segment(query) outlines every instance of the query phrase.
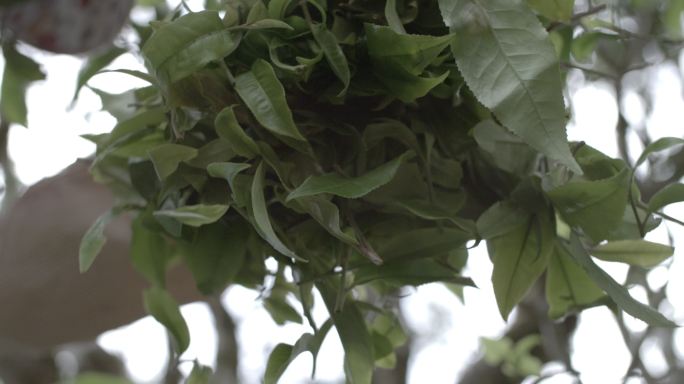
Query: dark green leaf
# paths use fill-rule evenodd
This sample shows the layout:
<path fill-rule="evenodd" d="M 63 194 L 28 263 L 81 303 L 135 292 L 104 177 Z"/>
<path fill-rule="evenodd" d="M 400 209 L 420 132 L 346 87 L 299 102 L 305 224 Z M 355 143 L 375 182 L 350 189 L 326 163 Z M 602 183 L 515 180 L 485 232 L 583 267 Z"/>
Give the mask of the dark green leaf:
<path fill-rule="evenodd" d="M 173 337 L 176 345 L 176 352 L 180 355 L 188 348 L 190 341 L 190 334 L 186 323 L 181 314 L 177 303 L 169 293 L 162 289 L 157 287 L 153 287 L 144 292 L 144 302 L 147 312 L 166 328 Z"/>
<path fill-rule="evenodd" d="M 160 287 L 165 287 L 165 277 L 167 264 L 170 260 L 169 253 L 169 248 L 163 236 L 151 229 L 145 227 L 144 222 L 147 216 L 141 215 L 132 223 L 132 235 L 130 255 L 133 266 L 150 282 L 154 285 Z"/>
<path fill-rule="evenodd" d="M 225 29 L 217 11 L 201 11 L 187 14 L 155 30 L 151 37 L 146 42 L 142 50 L 149 68 L 163 83 L 172 83 L 184 78 L 213 61 L 221 60 L 232 52 L 238 47 L 240 40 L 240 33 Z"/>
<path fill-rule="evenodd" d="M 215 128 L 218 135 L 223 139 L 228 141 L 233 149 L 233 151 L 239 155 L 249 159 L 253 158 L 259 153 L 259 149 L 253 139 L 246 134 L 238 122 L 235 116 L 234 109 L 235 106 L 225 107 L 216 117 L 215 122 Z"/>
<path fill-rule="evenodd" d="M 312 34 L 323 52 L 330 67 L 335 75 L 339 78 L 343 85 L 343 89 L 339 93 L 340 96 L 345 94 L 348 87 L 349 87 L 351 75 L 350 72 L 346 57 L 339 44 L 334 34 L 326 28 L 324 24 L 320 24 L 312 27 Z"/>
<path fill-rule="evenodd" d="M 38 64 L 30 58 L 20 53 L 11 45 L 4 45 L 3 50 L 5 61 L 5 67 L 3 76 L 0 100 L 0 114 L 3 120 L 27 126 L 26 90 L 31 83 L 36 81 L 45 79 L 45 76 Z"/>
<path fill-rule="evenodd" d="M 308 153 L 309 151 L 307 142 L 295 125 L 292 114 L 286 100 L 284 88 L 276 76 L 270 64 L 263 60 L 256 60 L 251 70 L 236 77 L 235 89 L 261 125 L 281 139 L 287 144 L 298 150 Z"/>
<path fill-rule="evenodd" d="M 468 86 L 481 103 L 491 110 L 503 124 L 537 150 L 549 157 L 562 163 L 578 174 L 583 172 L 573 157 L 568 146 L 565 128 L 566 122 L 560 71 L 555 50 L 546 32 L 534 13 L 521 2 L 505 0 L 467 0 L 461 1 L 439 0 L 439 4 L 445 23 L 456 35 L 452 47 L 456 62 Z"/>
<path fill-rule="evenodd" d="M 313 370 L 315 373 L 316 359 L 322 343 L 333 323 L 329 319 L 318 331 L 315 336 L 309 333 L 303 334 L 294 346 L 281 343 L 276 346 L 269 357 L 264 378 L 264 384 L 276 384 L 291 362 L 302 353 L 307 352 L 311 353 L 314 361 Z"/>
<path fill-rule="evenodd" d="M 461 276 L 455 270 L 430 259 L 417 259 L 405 261 L 396 261 L 384 264 L 380 266 L 374 265 L 367 265 L 354 270 L 354 285 L 359 285 L 378 280 L 385 282 L 390 282 L 399 286 L 410 285 L 416 286 L 434 282 L 447 282 L 469 286 L 474 286 L 474 282 L 469 278 Z"/>
<path fill-rule="evenodd" d="M 340 311 L 335 311 L 337 293 L 335 289 L 342 289 L 327 282 L 321 282 L 316 284 L 332 318 L 339 335 L 345 354 L 344 366 L 347 382 L 351 384 L 370 384 L 372 380 L 374 364 L 374 355 L 371 336 L 358 305 L 352 300 L 347 300 Z"/>
<path fill-rule="evenodd" d="M 595 257 L 602 260 L 620 262 L 647 268 L 652 268 L 673 255 L 674 248 L 664 245 L 643 240 L 622 240 L 618 241 L 612 241 L 599 245 L 591 250 L 591 254 Z"/>
<path fill-rule="evenodd" d="M 392 180 L 401 164 L 415 155 L 409 151 L 391 161 L 384 164 L 360 176 L 352 178 L 347 178 L 335 173 L 331 173 L 319 176 L 312 176 L 308 178 L 298 187 L 287 196 L 287 200 L 327 193 L 351 199 L 359 198 L 365 195 Z"/>
<path fill-rule="evenodd" d="M 244 222 L 233 222 L 228 226 L 217 224 L 204 226 L 199 229 L 194 239 L 190 242 L 184 242 L 179 244 L 186 264 L 192 273 L 196 283 L 201 292 L 208 295 L 221 292 L 226 286 L 233 282 L 243 265 L 247 255 L 247 239 L 249 235 L 248 229 Z"/>
<path fill-rule="evenodd" d="M 413 259 L 442 257 L 464 246 L 466 242 L 472 238 L 472 234 L 456 228 L 428 228 L 416 229 L 405 232 L 401 232 L 397 231 L 396 235 L 377 247 L 380 257 L 387 262 L 394 260 L 408 260 Z"/>
<path fill-rule="evenodd" d="M 274 230 L 268 213 L 264 195 L 264 168 L 263 163 L 260 163 L 256 171 L 251 189 L 252 212 L 254 217 L 254 221 L 260 235 L 277 251 L 284 255 L 292 258 L 296 260 L 306 262 L 306 260 L 300 257 L 292 251 L 279 239 Z"/>

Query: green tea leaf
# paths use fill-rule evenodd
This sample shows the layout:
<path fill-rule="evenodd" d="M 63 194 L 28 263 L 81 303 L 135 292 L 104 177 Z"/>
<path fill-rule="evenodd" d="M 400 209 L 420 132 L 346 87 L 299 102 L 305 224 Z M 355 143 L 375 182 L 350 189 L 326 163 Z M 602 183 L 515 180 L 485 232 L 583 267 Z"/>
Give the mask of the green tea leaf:
<path fill-rule="evenodd" d="M 315 373 L 316 359 L 322 343 L 333 323 L 329 319 L 318 331 L 315 336 L 309 333 L 304 333 L 297 341 L 294 346 L 282 343 L 278 344 L 271 353 L 269 357 L 264 377 L 264 384 L 276 384 L 289 365 L 296 357 L 305 352 L 311 353 L 314 361 L 313 368 Z"/>
<path fill-rule="evenodd" d="M 101 215 L 91 226 L 84 235 L 80 242 L 79 253 L 79 269 L 81 273 L 88 271 L 106 243 L 106 238 L 104 232 L 107 225 L 117 216 L 110 210 Z"/>
<path fill-rule="evenodd" d="M 568 253 L 585 271 L 592 280 L 603 290 L 607 293 L 610 297 L 622 310 L 652 326 L 663 327 L 675 327 L 676 325 L 654 309 L 636 300 L 630 296 L 626 288 L 617 283 L 614 279 L 594 263 L 589 254 L 576 236 L 572 236 L 570 243 L 558 241 L 564 251 Z"/>
<path fill-rule="evenodd" d="M 403 24 L 398 14 L 397 8 L 397 4 L 396 0 L 387 0 L 385 4 L 384 14 L 388 24 L 393 31 L 400 34 L 406 34 Z"/>
<path fill-rule="evenodd" d="M 148 68 L 164 83 L 173 83 L 184 78 L 213 61 L 221 60 L 230 54 L 238 47 L 240 40 L 240 33 L 225 29 L 217 11 L 201 11 L 187 14 L 155 30 L 142 49 Z"/>
<path fill-rule="evenodd" d="M 413 152 L 409 151 L 402 155 L 360 176 L 352 178 L 347 178 L 335 173 L 331 173 L 318 176 L 310 176 L 298 187 L 287 196 L 287 201 L 298 198 L 317 195 L 327 193 L 351 199 L 359 198 L 367 194 L 392 180 L 401 164 L 414 156 Z"/>
<path fill-rule="evenodd" d="M 657 211 L 666 206 L 671 204 L 680 202 L 684 202 L 684 184 L 680 183 L 676 183 L 674 184 L 670 184 L 664 187 L 653 195 L 648 203 L 648 207 L 649 211 L 653 212 Z"/>
<path fill-rule="evenodd" d="M 200 364 L 196 362 L 195 363 L 191 372 L 185 383 L 186 384 L 209 384 L 212 378 L 213 372 L 211 368 Z"/>
<path fill-rule="evenodd" d="M 279 239 L 274 230 L 270 220 L 264 196 L 264 168 L 263 163 L 260 163 L 256 171 L 251 189 L 252 212 L 254 217 L 254 221 L 260 235 L 265 240 L 277 251 L 284 255 L 292 258 L 298 261 L 306 262 L 306 260 L 293 252 Z"/>
<path fill-rule="evenodd" d="M 377 251 L 381 258 L 387 262 L 394 260 L 408 260 L 413 259 L 443 257 L 447 255 L 451 252 L 463 247 L 468 240 L 472 239 L 472 234 L 457 228 L 451 228 L 447 227 L 439 228 L 432 227 L 430 228 L 423 228 L 402 232 L 397 231 L 396 235 L 391 237 L 389 240 L 377 246 Z"/>
<path fill-rule="evenodd" d="M 556 245 L 550 259 L 546 277 L 546 298 L 549 305 L 549 317 L 557 319 L 571 311 L 577 311 L 598 304 L 605 295 L 603 291 L 594 283 L 583 269 L 563 249 Z"/>
<path fill-rule="evenodd" d="M 476 223 L 478 232 L 483 239 L 491 239 L 508 233 L 527 219 L 529 214 L 513 203 L 506 201 L 500 201 L 488 208 L 479 218 Z"/>
<path fill-rule="evenodd" d="M 390 93 L 405 102 L 410 102 L 425 95 L 433 88 L 444 81 L 448 75 L 448 71 L 439 76 L 433 77 L 425 77 L 421 76 L 428 66 L 432 64 L 443 50 L 447 47 L 452 39 L 450 35 L 440 36 L 399 34 L 389 27 L 370 24 L 365 24 L 365 30 L 367 37 L 368 51 L 373 67 L 373 72 L 388 89 Z"/>
<path fill-rule="evenodd" d="M 153 163 L 158 176 L 160 180 L 164 180 L 169 176 L 176 171 L 181 162 L 187 161 L 195 158 L 198 154 L 198 149 L 182 145 L 168 143 L 157 147 L 149 151 L 149 156 Z"/>
<path fill-rule="evenodd" d="M 170 260 L 169 253 L 169 248 L 163 236 L 154 231 L 144 226 L 146 215 L 141 215 L 133 221 L 132 228 L 132 234 L 130 255 L 132 263 L 136 270 L 142 274 L 146 279 L 154 285 L 160 287 L 165 287 L 165 278 L 167 265 Z"/>
<path fill-rule="evenodd" d="M 354 285 L 360 285 L 379 280 L 392 283 L 399 286 L 410 285 L 416 286 L 434 282 L 446 282 L 469 286 L 475 286 L 473 281 L 469 278 L 461 276 L 455 270 L 430 259 L 418 259 L 414 260 L 402 261 L 399 260 L 384 264 L 380 266 L 374 265 L 367 265 L 353 270 L 354 278 Z"/>
<path fill-rule="evenodd" d="M 207 295 L 219 293 L 227 286 L 232 283 L 244 264 L 247 256 L 247 239 L 249 235 L 248 227 L 243 221 L 238 222 L 232 222 L 228 225 L 219 224 L 207 225 L 199 228 L 195 237 L 189 242 L 181 242 L 179 246 L 186 264 L 191 272 L 200 291 Z"/>
<path fill-rule="evenodd" d="M 636 168 L 646 161 L 651 154 L 665 150 L 673 147 L 679 145 L 684 144 L 684 139 L 673 137 L 664 137 L 666 138 L 661 138 L 653 142 L 646 147 L 636 162 L 633 168 Z"/>
<path fill-rule="evenodd" d="M 127 50 L 119 47 L 113 47 L 113 48 L 102 54 L 88 58 L 84 63 L 78 75 L 76 89 L 72 100 L 76 100 L 83 86 L 85 86 L 89 80 L 107 66 L 118 57 L 127 52 Z"/>
<path fill-rule="evenodd" d="M 235 116 L 234 110 L 235 106 L 225 107 L 216 117 L 215 124 L 216 132 L 221 138 L 229 142 L 235 153 L 246 158 L 250 159 L 256 156 L 259 152 L 258 147 L 252 138 L 247 135 L 238 122 Z"/>
<path fill-rule="evenodd" d="M 568 146 L 565 128 L 566 123 L 560 71 L 557 56 L 547 33 L 534 14 L 523 3 L 506 0 L 466 0 L 462 1 L 440 0 L 439 5 L 446 25 L 456 34 L 452 46 L 456 62 L 468 86 L 481 103 L 492 111 L 502 123 L 534 148 L 548 157 L 562 163 L 580 175 L 582 170 L 573 157 Z"/>
<path fill-rule="evenodd" d="M 548 19 L 568 22 L 572 16 L 575 0 L 527 0 L 527 4 L 534 10 Z"/>
<path fill-rule="evenodd" d="M 345 94 L 350 83 L 351 76 L 347 59 L 338 42 L 334 34 L 330 31 L 323 24 L 319 24 L 311 27 L 314 38 L 322 50 L 329 65 L 335 75 L 339 78 L 343 85 L 343 88 L 337 96 L 341 96 Z"/>
<path fill-rule="evenodd" d="M 595 181 L 573 181 L 547 192 L 547 194 L 566 222 L 573 226 L 578 226 L 595 241 L 600 241 L 606 238 L 616 228 L 621 224 L 625 208 L 628 202 L 629 170 L 626 168 L 611 177 Z"/>
<path fill-rule="evenodd" d="M 506 320 L 512 310 L 524 297 L 545 269 L 553 249 L 554 228 L 547 218 L 539 215 L 529 217 L 513 230 L 490 240 L 487 243 L 493 263 L 492 281 L 495 295 L 502 317 Z"/>
<path fill-rule="evenodd" d="M 295 125 L 292 114 L 286 100 L 284 88 L 276 76 L 271 65 L 263 60 L 256 60 L 251 70 L 236 77 L 235 89 L 260 124 L 290 146 L 305 153 L 309 152 L 307 142 Z"/>
<path fill-rule="evenodd" d="M 162 217 L 171 218 L 183 224 L 195 227 L 213 223 L 217 221 L 228 211 L 229 207 L 228 205 L 210 205 L 201 204 L 197 205 L 185 206 L 170 210 L 160 210 L 153 213 L 157 217 Z"/>
<path fill-rule="evenodd" d="M 160 323 L 165 326 L 175 341 L 176 345 L 176 352 L 180 355 L 188 348 L 190 341 L 190 334 L 186 323 L 181 314 L 177 303 L 169 293 L 162 289 L 157 287 L 153 287 L 144 292 L 144 304 L 148 313 Z"/>
<path fill-rule="evenodd" d="M 674 248 L 664 245 L 643 240 L 621 240 L 619 241 L 612 241 L 599 245 L 591 250 L 591 254 L 595 257 L 602 260 L 620 262 L 638 266 L 645 268 L 652 268 L 673 255 Z"/>
<path fill-rule="evenodd" d="M 352 300 L 347 300 L 340 311 L 335 311 L 335 307 L 337 294 L 336 289 L 341 289 L 328 282 L 316 282 L 316 286 L 319 290 L 336 328 L 345 353 L 344 366 L 347 381 L 351 384 L 370 384 L 372 380 L 374 364 L 374 356 L 372 340 L 363 316 L 357 304 Z"/>
<path fill-rule="evenodd" d="M 38 64 L 30 58 L 18 52 L 13 45 L 5 44 L 3 47 L 3 51 L 5 62 L 0 99 L 0 114 L 6 122 L 13 122 L 27 127 L 26 90 L 32 82 L 45 79 L 45 75 Z"/>

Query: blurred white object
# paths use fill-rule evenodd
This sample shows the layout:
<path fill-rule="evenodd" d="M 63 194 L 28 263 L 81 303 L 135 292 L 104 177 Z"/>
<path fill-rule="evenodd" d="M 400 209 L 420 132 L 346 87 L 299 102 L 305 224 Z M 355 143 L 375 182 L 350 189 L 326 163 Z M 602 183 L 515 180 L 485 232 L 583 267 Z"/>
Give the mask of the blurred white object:
<path fill-rule="evenodd" d="M 148 285 L 132 267 L 128 254 L 131 233 L 129 219 L 121 218 L 111 223 L 106 230 L 107 243 L 88 273 L 80 274 L 78 266 L 78 250 L 82 236 L 95 219 L 113 205 L 113 197 L 106 187 L 95 183 L 88 172 L 89 161 L 79 160 L 57 176 L 42 181 L 30 188 L 0 220 L 0 343 L 9 342 L 32 347 L 51 348 L 69 342 L 93 340 L 103 332 L 129 323 L 146 315 L 142 302 L 142 290 Z M 168 275 L 168 288 L 177 300 L 182 303 L 201 300 L 189 273 L 185 269 L 175 268 Z"/>
<path fill-rule="evenodd" d="M 0 19 L 2 23 L 3 34 L 9 34 L 17 39 L 41 49 L 58 53 L 67 53 L 71 54 L 84 53 L 110 44 L 118 34 L 127 19 L 134 2 L 133 0 L 33 0 L 16 5 L 0 9 Z"/>

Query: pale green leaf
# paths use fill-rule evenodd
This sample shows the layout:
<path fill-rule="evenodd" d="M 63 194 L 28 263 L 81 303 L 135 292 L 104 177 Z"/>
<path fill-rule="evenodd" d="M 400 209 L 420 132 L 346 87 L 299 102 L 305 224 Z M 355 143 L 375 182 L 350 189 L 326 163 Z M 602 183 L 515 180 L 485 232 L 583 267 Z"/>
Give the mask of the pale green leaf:
<path fill-rule="evenodd" d="M 602 260 L 620 262 L 647 268 L 652 268 L 673 255 L 674 248 L 664 245 L 643 240 L 620 240 L 616 241 L 612 241 L 599 245 L 591 250 L 591 254 L 595 257 Z"/>
<path fill-rule="evenodd" d="M 287 196 L 287 200 L 327 193 L 351 199 L 359 198 L 384 185 L 392 180 L 401 164 L 414 156 L 413 152 L 409 151 L 402 155 L 360 176 L 349 178 L 335 173 L 331 173 L 318 176 L 311 176 L 307 179 Z"/>
<path fill-rule="evenodd" d="M 657 211 L 666 206 L 671 204 L 680 202 L 684 202 L 684 184 L 680 183 L 676 183 L 674 184 L 670 184 L 666 186 L 654 194 L 649 201 L 648 206 L 649 211 L 653 212 Z"/>
<path fill-rule="evenodd" d="M 546 299 L 549 305 L 549 317 L 556 319 L 572 311 L 577 311 L 598 304 L 605 295 L 603 291 L 594 283 L 583 269 L 563 250 L 556 246 L 550 259 L 547 271 L 545 288 L 546 292 Z"/>
<path fill-rule="evenodd" d="M 578 226 L 595 241 L 600 241 L 604 239 L 622 223 L 625 208 L 628 202 L 629 170 L 625 168 L 609 178 L 595 181 L 580 181 L 570 182 L 547 192 L 547 194 L 566 222 L 572 226 Z"/>
<path fill-rule="evenodd" d="M 492 281 L 497 302 L 502 317 L 506 320 L 512 310 L 524 297 L 546 268 L 550 254 L 552 253 L 555 234 L 553 226 L 546 217 L 539 215 L 529 217 L 509 232 L 487 241 L 487 243 L 493 264 Z"/>
<path fill-rule="evenodd" d="M 111 211 L 108 211 L 103 214 L 94 222 L 81 239 L 79 250 L 79 269 L 81 273 L 87 272 L 106 243 L 106 238 L 104 232 L 107 225 L 115 218 L 115 214 Z"/>
<path fill-rule="evenodd" d="M 182 145 L 167 143 L 154 148 L 149 151 L 149 156 L 153 163 L 156 172 L 160 180 L 164 180 L 169 176 L 176 171 L 181 162 L 190 160 L 196 157 L 198 153 L 198 149 Z"/>
<path fill-rule="evenodd" d="M 211 205 L 199 204 L 180 207 L 175 209 L 161 210 L 154 212 L 155 217 L 162 217 L 171 218 L 183 224 L 195 227 L 213 223 L 217 221 L 228 211 L 229 207 L 228 205 Z"/>
<path fill-rule="evenodd" d="M 652 326 L 665 327 L 674 327 L 676 325 L 654 309 L 636 300 L 630 296 L 626 288 L 617 283 L 613 278 L 594 263 L 589 254 L 576 236 L 572 236 L 570 244 L 559 240 L 558 243 L 564 251 L 568 253 L 585 271 L 589 276 L 601 289 L 605 291 L 618 306 L 622 310 Z"/>
<path fill-rule="evenodd" d="M 673 137 L 664 137 L 666 138 L 661 138 L 653 142 L 646 147 L 636 162 L 633 168 L 636 168 L 648 159 L 651 154 L 665 150 L 673 147 L 679 145 L 684 144 L 684 139 Z"/>
<path fill-rule="evenodd" d="M 213 373 L 212 369 L 210 367 L 204 366 L 196 362 L 195 363 L 191 372 L 185 383 L 186 384 L 209 384 L 211 381 Z"/>

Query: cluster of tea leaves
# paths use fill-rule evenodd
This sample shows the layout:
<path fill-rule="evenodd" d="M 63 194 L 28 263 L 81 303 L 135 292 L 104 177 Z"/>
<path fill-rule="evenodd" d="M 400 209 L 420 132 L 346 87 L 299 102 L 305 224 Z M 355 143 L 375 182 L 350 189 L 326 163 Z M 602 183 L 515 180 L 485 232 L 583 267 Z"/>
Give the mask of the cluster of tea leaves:
<path fill-rule="evenodd" d="M 312 328 L 293 345 L 279 344 L 270 356 L 264 381 L 274 383 L 298 354 L 309 351 L 314 357 L 331 326 L 336 328 L 345 351 L 345 372 L 350 383 L 370 383 L 374 366 L 393 367 L 395 349 L 406 341 L 405 331 L 386 301 L 405 287 L 440 281 L 455 289 L 474 283 L 460 273 L 467 260 L 467 246 L 485 240 L 494 266 L 492 280 L 499 310 L 505 319 L 544 272 L 551 318 L 596 305 L 611 304 L 652 325 L 672 326 L 661 314 L 633 299 L 626 290 L 595 264 L 592 257 L 650 268 L 670 256 L 673 248 L 641 240 L 659 222 L 651 214 L 679 198 L 666 195 L 651 205 L 641 203 L 632 168 L 581 143 L 567 143 L 559 55 L 542 23 L 571 17 L 572 1 L 522 3 L 506 0 L 295 0 L 245 1 L 234 0 L 197 12 L 175 12 L 140 30 L 142 53 L 149 73 L 123 71 L 148 81 L 150 86 L 115 96 L 99 91 L 104 107 L 120 120 L 112 133 L 89 137 L 98 145 L 92 173 L 116 192 L 120 204 L 98 220 L 84 238 L 80 255 L 83 271 L 89 267 L 103 244 L 105 224 L 120 212 L 134 211 L 131 261 L 155 286 L 144 294 L 149 312 L 170 329 L 181 353 L 188 345 L 188 330 L 172 297 L 164 290 L 166 268 L 179 259 L 190 269 L 201 292 L 211 295 L 234 283 L 262 290 L 263 305 L 277 323 L 307 321 Z M 330 320 L 316 325 L 311 315 L 314 289 L 320 293 L 330 313 Z M 83 70 L 81 85 L 115 56 L 119 51 L 95 58 Z M 637 166 L 651 154 L 681 143 L 679 139 L 662 139 L 648 147 Z M 269 270 L 264 262 L 273 257 L 279 267 Z"/>

